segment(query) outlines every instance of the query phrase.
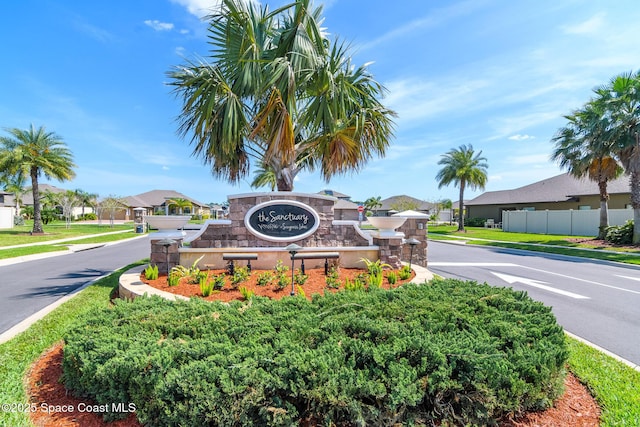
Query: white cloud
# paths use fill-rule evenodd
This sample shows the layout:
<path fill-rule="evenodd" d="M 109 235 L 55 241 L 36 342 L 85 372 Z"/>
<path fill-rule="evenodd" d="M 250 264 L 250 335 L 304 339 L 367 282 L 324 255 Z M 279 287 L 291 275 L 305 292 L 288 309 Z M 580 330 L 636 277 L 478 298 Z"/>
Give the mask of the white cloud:
<path fill-rule="evenodd" d="M 604 13 L 599 13 L 585 21 L 577 24 L 565 26 L 561 27 L 566 34 L 597 34 L 603 27 L 604 23 Z"/>
<path fill-rule="evenodd" d="M 530 135 L 524 134 L 526 135 L 517 134 L 509 137 L 507 138 L 510 140 L 520 141 L 524 140 L 533 139 L 536 137 Z"/>
<path fill-rule="evenodd" d="M 146 20 L 145 19 L 144 24 L 152 28 L 157 31 L 168 31 L 173 29 L 175 24 L 171 23 L 166 23 L 156 20 Z"/>
<path fill-rule="evenodd" d="M 481 96 L 480 91 L 488 85 L 484 80 L 467 80 L 462 83 L 454 81 L 424 81 L 417 79 L 398 80 L 387 84 L 390 94 L 383 102 L 399 114 L 399 121 L 405 122 L 418 121 L 448 114 L 452 112 L 459 112 L 477 104 L 476 99 Z"/>
<path fill-rule="evenodd" d="M 437 9 L 426 16 L 419 18 L 404 25 L 394 29 L 386 33 L 374 40 L 359 47 L 363 50 L 375 47 L 382 43 L 388 42 L 422 30 L 438 27 L 444 25 L 448 22 L 457 18 L 470 14 L 484 6 L 484 2 L 478 1 L 465 1 L 446 7 Z"/>
<path fill-rule="evenodd" d="M 186 8 L 188 12 L 195 16 L 199 18 L 203 18 L 205 16 L 210 14 L 211 12 L 219 7 L 221 2 L 220 0 L 170 0 L 174 3 L 182 6 Z"/>
<path fill-rule="evenodd" d="M 114 35 L 107 31 L 94 25 L 90 24 L 79 18 L 75 23 L 76 28 L 95 39 L 103 43 L 108 43 L 112 42 L 116 39 Z"/>

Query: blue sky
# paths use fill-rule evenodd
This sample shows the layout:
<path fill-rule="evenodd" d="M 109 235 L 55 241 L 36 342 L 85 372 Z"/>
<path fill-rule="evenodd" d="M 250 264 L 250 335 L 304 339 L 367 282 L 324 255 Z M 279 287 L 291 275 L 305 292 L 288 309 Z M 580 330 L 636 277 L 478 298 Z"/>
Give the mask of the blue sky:
<path fill-rule="evenodd" d="M 458 189 L 452 186 L 439 189 L 435 178 L 442 153 L 466 143 L 487 157 L 489 180 L 485 191 L 511 189 L 562 173 L 549 159 L 554 133 L 565 123 L 562 117 L 589 100 L 593 88 L 606 83 L 615 74 L 640 69 L 640 46 L 637 26 L 640 21 L 640 4 L 635 0 L 597 1 L 548 0 L 524 1 L 500 0 L 447 1 L 405 0 L 335 0 L 325 2 L 325 27 L 332 34 L 353 43 L 355 64 L 370 62 L 373 75 L 390 90 L 383 102 L 397 112 L 396 134 L 385 158 L 375 159 L 357 174 L 335 177 L 327 184 L 316 174 L 300 173 L 294 191 L 317 192 L 327 187 L 350 195 L 356 200 L 405 194 L 432 202 L 446 197 L 457 201 Z M 192 156 L 188 142 L 179 138 L 176 132 L 180 102 L 170 93 L 165 72 L 189 59 L 207 56 L 206 25 L 199 18 L 216 3 L 210 0 L 113 0 L 101 2 L 68 0 L 25 0 L 2 2 L 0 89 L 0 128 L 28 128 L 32 123 L 58 133 L 72 150 L 77 167 L 75 180 L 52 185 L 106 195 L 127 196 L 155 189 L 174 189 L 205 203 L 225 201 L 227 195 L 251 192 L 248 179 L 237 187 L 213 178 L 207 166 Z M 285 1 L 265 1 L 273 10 Z M 482 191 L 466 191 L 465 198 L 471 199 Z"/>

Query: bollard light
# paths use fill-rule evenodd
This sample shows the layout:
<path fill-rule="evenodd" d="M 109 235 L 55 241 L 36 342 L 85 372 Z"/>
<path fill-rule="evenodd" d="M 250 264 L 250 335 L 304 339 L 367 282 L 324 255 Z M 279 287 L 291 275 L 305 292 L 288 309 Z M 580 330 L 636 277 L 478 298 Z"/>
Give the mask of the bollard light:
<path fill-rule="evenodd" d="M 412 259 L 414 247 L 419 244 L 421 242 L 414 238 L 411 238 L 406 240 L 406 241 L 410 246 L 410 252 L 409 269 L 411 269 Z"/>
<path fill-rule="evenodd" d="M 169 276 L 170 271 L 169 264 L 169 255 L 168 248 L 172 245 L 176 243 L 176 241 L 172 239 L 168 238 L 166 238 L 159 241 L 157 243 L 165 248 L 166 257 L 167 269 L 167 279 Z"/>
<path fill-rule="evenodd" d="M 289 252 L 291 259 L 291 291 L 290 295 L 293 296 L 295 295 L 295 291 L 294 270 L 294 258 L 296 254 L 297 253 L 302 249 L 304 249 L 302 247 L 294 243 L 293 243 L 284 248 Z"/>

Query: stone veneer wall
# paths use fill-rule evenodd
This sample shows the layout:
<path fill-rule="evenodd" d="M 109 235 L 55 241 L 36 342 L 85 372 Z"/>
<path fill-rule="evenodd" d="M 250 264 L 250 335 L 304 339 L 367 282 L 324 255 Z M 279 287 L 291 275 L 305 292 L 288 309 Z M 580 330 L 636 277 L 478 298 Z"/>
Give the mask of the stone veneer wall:
<path fill-rule="evenodd" d="M 334 224 L 334 206 L 336 199 L 328 196 L 287 192 L 272 192 L 270 193 L 256 193 L 234 196 L 229 196 L 229 218 L 232 224 L 210 224 L 199 237 L 190 242 L 190 247 L 194 249 L 215 248 L 255 248 L 284 247 L 293 242 L 305 247 L 370 247 L 369 241 L 358 233 L 352 224 Z M 274 200 L 293 200 L 306 204 L 315 210 L 320 218 L 320 225 L 314 234 L 306 238 L 287 242 L 274 242 L 263 240 L 248 231 L 244 222 L 245 214 L 255 205 Z M 409 218 L 397 231 L 404 233 L 404 239 L 402 236 L 387 238 L 373 237 L 373 245 L 379 247 L 378 259 L 399 269 L 401 261 L 408 262 L 410 258 L 411 246 L 404 243 L 405 239 L 414 238 L 421 242 L 413 248 L 412 263 L 427 268 L 427 218 Z M 173 266 L 180 264 L 180 254 L 179 249 L 182 245 L 182 240 L 178 239 L 170 246 L 159 245 L 160 240 L 151 239 L 151 264 L 157 264 L 161 274 L 165 274 Z"/>
<path fill-rule="evenodd" d="M 160 274 L 167 274 L 169 270 L 180 263 L 180 258 L 179 249 L 182 245 L 182 239 L 175 238 L 177 239 L 170 239 L 175 242 L 170 245 L 160 245 L 161 239 L 152 239 L 151 242 L 150 264 L 157 265 Z"/>
<path fill-rule="evenodd" d="M 414 264 L 427 268 L 427 254 L 428 250 L 427 235 L 427 224 L 428 218 L 410 218 L 405 221 L 405 223 L 397 230 L 404 233 L 407 240 L 413 238 L 421 242 L 413 248 L 413 255 L 411 261 Z M 405 243 L 401 249 L 401 259 L 407 263 L 411 257 L 411 249 L 410 245 Z"/>
<path fill-rule="evenodd" d="M 269 193 L 255 193 L 233 196 L 229 196 L 229 215 L 230 225 L 209 225 L 202 235 L 190 242 L 190 247 L 195 248 L 221 248 L 228 247 L 232 248 L 255 247 L 285 247 L 292 242 L 304 247 L 330 247 L 369 246 L 369 242 L 357 232 L 352 225 L 333 225 L 335 197 L 288 192 L 271 192 Z M 252 233 L 246 228 L 244 220 L 247 212 L 256 205 L 273 200 L 289 200 L 301 202 L 311 207 L 318 213 L 320 220 L 319 227 L 313 235 L 302 239 L 285 242 L 274 242 L 261 239 Z"/>

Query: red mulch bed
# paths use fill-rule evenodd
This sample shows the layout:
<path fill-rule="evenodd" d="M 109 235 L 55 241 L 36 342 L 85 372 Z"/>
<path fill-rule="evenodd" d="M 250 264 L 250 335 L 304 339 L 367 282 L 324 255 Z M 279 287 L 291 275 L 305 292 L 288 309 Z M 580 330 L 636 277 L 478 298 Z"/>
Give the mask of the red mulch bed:
<path fill-rule="evenodd" d="M 32 423 L 40 427 L 65 427 L 69 426 L 88 427 L 136 427 L 140 426 L 132 412 L 127 419 L 109 423 L 103 422 L 101 413 L 87 411 L 94 403 L 86 399 L 79 399 L 68 394 L 60 380 L 62 373 L 63 343 L 58 343 L 50 349 L 34 363 L 26 379 L 29 402 L 35 405 L 39 410 L 30 414 Z M 571 373 L 565 380 L 565 393 L 551 408 L 544 412 L 530 413 L 515 419 L 505 419 L 499 425 L 503 427 L 599 426 L 600 408 L 587 390 Z M 334 292 L 338 290 L 327 289 L 323 269 L 312 269 L 307 271 L 308 280 L 302 287 L 308 299 L 315 293 Z M 280 290 L 275 285 L 259 286 L 254 282 L 259 272 L 254 271 L 250 280 L 240 285 L 254 291 L 256 295 L 262 295 L 273 298 L 281 298 L 290 294 L 290 287 Z M 171 293 L 189 296 L 200 295 L 200 286 L 185 283 L 172 287 L 166 286 L 166 276 L 154 281 L 143 280 L 150 285 Z M 224 289 L 211 295 L 207 300 L 229 301 L 242 298 L 240 291 L 231 289 L 228 281 Z M 340 269 L 341 280 L 347 277 L 352 279 L 363 271 L 356 269 Z M 390 286 L 385 279 L 384 288 Z M 42 408 L 48 408 L 50 412 L 43 411 Z M 217 274 L 222 271 L 211 272 Z"/>

